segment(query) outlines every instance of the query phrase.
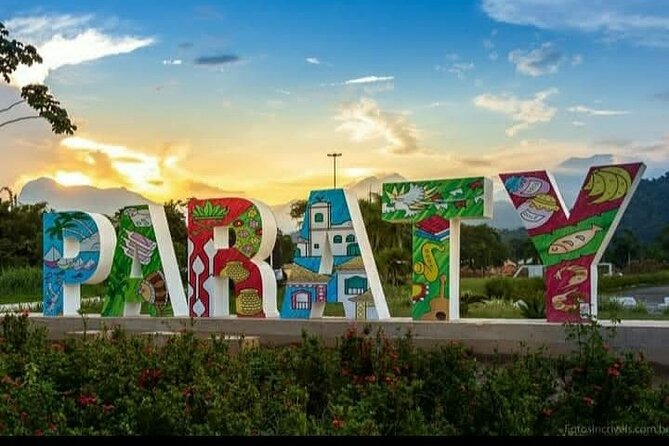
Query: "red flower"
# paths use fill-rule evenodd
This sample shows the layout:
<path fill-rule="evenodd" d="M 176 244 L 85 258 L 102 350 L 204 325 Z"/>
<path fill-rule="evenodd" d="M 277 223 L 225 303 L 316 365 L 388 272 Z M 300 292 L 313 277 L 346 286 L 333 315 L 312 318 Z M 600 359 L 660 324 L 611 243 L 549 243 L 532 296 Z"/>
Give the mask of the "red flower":
<path fill-rule="evenodd" d="M 595 403 L 595 401 L 591 398 L 586 396 L 582 398 L 585 405 L 590 407 L 594 405 Z"/>
<path fill-rule="evenodd" d="M 619 376 L 620 374 L 620 372 L 617 367 L 613 366 L 615 367 L 609 367 L 607 372 L 609 376 L 614 377 L 614 378 Z"/>
<path fill-rule="evenodd" d="M 57 426 L 53 423 L 49 423 L 48 425 L 48 429 L 51 431 L 55 431 L 57 430 Z"/>
<path fill-rule="evenodd" d="M 139 386 L 143 388 L 147 387 L 149 385 L 155 385 L 159 381 L 161 377 L 161 373 L 160 369 L 145 369 L 140 373 L 139 380 Z"/>
<path fill-rule="evenodd" d="M 27 422 L 28 418 L 28 414 L 24 411 L 23 410 L 20 414 L 20 419 L 22 424 L 25 424 Z"/>
<path fill-rule="evenodd" d="M 369 383 L 373 383 L 376 382 L 376 376 L 374 375 L 369 375 L 364 377 L 365 381 Z"/>
<path fill-rule="evenodd" d="M 602 390 L 602 386 L 598 385 L 594 385 L 593 388 L 598 391 L 601 391 Z"/>
<path fill-rule="evenodd" d="M 542 412 L 542 414 L 546 417 L 550 417 L 552 415 L 553 411 L 552 409 L 548 408 L 544 408 Z"/>
<path fill-rule="evenodd" d="M 52 350 L 59 352 L 63 352 L 65 348 L 62 342 L 53 342 L 51 346 L 52 346 Z"/>
<path fill-rule="evenodd" d="M 95 396 L 91 395 L 81 395 L 78 399 L 78 403 L 83 407 L 85 407 L 96 403 L 97 402 L 97 398 Z"/>
<path fill-rule="evenodd" d="M 610 346 L 608 344 L 604 343 L 603 345 L 603 349 L 607 352 L 610 352 L 611 350 Z"/>
<path fill-rule="evenodd" d="M 113 410 L 115 406 L 111 404 L 103 404 L 102 407 L 103 412 L 107 413 L 112 411 Z"/>
<path fill-rule="evenodd" d="M 37 429 L 34 431 L 34 435 L 37 436 L 43 436 L 44 434 L 42 430 L 41 429 Z"/>
<path fill-rule="evenodd" d="M 343 428 L 345 424 L 344 420 L 341 419 L 337 417 L 334 417 L 332 421 L 332 424 L 333 428 L 338 429 L 339 429 Z"/>

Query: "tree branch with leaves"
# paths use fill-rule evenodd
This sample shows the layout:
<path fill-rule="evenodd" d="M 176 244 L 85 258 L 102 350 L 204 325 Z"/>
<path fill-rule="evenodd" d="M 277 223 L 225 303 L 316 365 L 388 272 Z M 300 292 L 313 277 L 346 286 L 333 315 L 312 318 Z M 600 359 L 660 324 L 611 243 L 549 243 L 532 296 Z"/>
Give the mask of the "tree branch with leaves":
<path fill-rule="evenodd" d="M 77 126 L 73 124 L 67 112 L 50 92 L 45 85 L 37 84 L 22 86 L 20 95 L 21 99 L 0 110 L 0 115 L 8 112 L 18 105 L 26 104 L 37 113 L 29 114 L 0 121 L 0 128 L 23 121 L 42 118 L 49 122 L 55 134 L 72 134 L 77 130 Z M 14 39 L 9 39 L 9 33 L 4 24 L 0 23 L 0 73 L 6 83 L 11 83 L 11 75 L 21 65 L 31 66 L 36 63 L 38 64 L 44 62 L 33 45 L 26 45 Z"/>

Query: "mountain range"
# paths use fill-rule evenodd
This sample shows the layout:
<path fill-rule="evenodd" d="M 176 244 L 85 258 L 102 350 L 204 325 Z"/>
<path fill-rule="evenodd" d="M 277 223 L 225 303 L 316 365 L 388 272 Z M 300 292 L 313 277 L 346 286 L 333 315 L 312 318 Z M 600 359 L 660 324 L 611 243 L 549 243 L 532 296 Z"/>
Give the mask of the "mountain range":
<path fill-rule="evenodd" d="M 149 203 L 149 200 L 124 188 L 115 188 L 103 189 L 90 186 L 63 186 L 48 178 L 39 178 L 26 183 L 18 197 L 19 203 L 30 204 L 41 202 L 48 202 L 51 209 L 58 210 L 76 209 L 112 215 L 120 208 L 132 204 Z M 646 243 L 654 240 L 669 223 L 669 207 L 659 206 L 669 195 L 669 172 L 660 177 L 642 180 L 621 221 L 618 231 L 631 230 L 639 240 Z M 501 194 L 504 199 L 495 200 L 493 208 L 493 219 L 479 222 L 489 224 L 498 229 L 515 229 L 522 226 L 521 221 L 508 198 Z M 406 180 L 401 175 L 394 173 L 389 175 L 368 177 L 345 186 L 361 199 L 367 199 L 371 193 L 379 193 L 384 182 L 396 182 Z M 298 222 L 290 217 L 291 206 L 296 200 L 292 200 L 286 203 L 270 206 L 276 217 L 278 226 L 283 233 L 290 234 L 298 230 Z M 557 178 L 567 206 L 571 206 L 580 188 L 582 178 L 574 176 L 565 176 Z"/>
<path fill-rule="evenodd" d="M 40 202 L 47 202 L 52 210 L 63 210 L 76 209 L 85 211 L 112 215 L 119 209 L 127 205 L 147 203 L 151 201 L 138 194 L 123 188 L 99 188 L 91 186 L 64 186 L 49 178 L 43 177 L 27 182 L 19 194 L 18 201 L 24 204 L 32 204 Z M 396 173 L 382 176 L 371 176 L 343 187 L 353 192 L 360 199 L 368 199 L 370 194 L 381 193 L 382 183 L 403 181 L 407 179 Z M 520 227 L 521 223 L 510 202 L 506 201 L 496 201 L 494 205 L 494 220 L 487 222 L 496 228 L 505 229 Z M 275 215 L 279 229 L 284 233 L 292 233 L 298 230 L 298 222 L 289 215 L 292 204 L 299 200 L 295 199 L 283 204 L 270 206 Z"/>

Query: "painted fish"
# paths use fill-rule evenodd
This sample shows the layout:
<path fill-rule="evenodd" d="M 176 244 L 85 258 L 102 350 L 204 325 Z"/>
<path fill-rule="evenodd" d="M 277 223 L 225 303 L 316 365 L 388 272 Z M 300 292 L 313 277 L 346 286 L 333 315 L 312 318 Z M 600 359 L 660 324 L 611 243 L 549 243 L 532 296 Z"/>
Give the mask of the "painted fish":
<path fill-rule="evenodd" d="M 583 247 L 591 241 L 599 231 L 603 230 L 603 228 L 594 224 L 593 224 L 591 228 L 575 232 L 562 237 L 554 241 L 549 247 L 549 254 L 557 255 L 575 251 Z"/>

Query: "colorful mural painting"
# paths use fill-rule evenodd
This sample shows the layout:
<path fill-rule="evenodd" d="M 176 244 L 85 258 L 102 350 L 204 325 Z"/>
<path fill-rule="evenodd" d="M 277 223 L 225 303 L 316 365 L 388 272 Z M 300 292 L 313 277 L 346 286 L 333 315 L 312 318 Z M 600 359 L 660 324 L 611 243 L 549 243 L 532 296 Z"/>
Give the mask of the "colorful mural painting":
<path fill-rule="evenodd" d="M 394 223 L 412 223 L 413 254 L 412 295 L 412 316 L 414 320 L 454 320 L 459 318 L 459 240 L 460 220 L 489 218 L 492 214 L 492 189 L 490 180 L 484 177 L 391 183 L 383 184 L 382 209 L 382 219 Z"/>
<path fill-rule="evenodd" d="M 107 282 L 107 293 L 102 311 L 103 316 L 139 315 L 142 303 L 147 304 L 149 313 L 154 316 L 164 315 L 166 308 L 170 306 L 175 316 L 188 316 L 188 311 L 186 301 L 167 221 L 164 207 L 152 204 L 124 207 L 119 214 L 117 243 L 111 272 Z"/>
<path fill-rule="evenodd" d="M 343 303 L 345 318 L 363 320 L 386 319 L 390 317 L 357 199 L 354 195 L 341 189 L 311 191 L 308 199 L 303 223 L 299 233 L 294 263 L 287 270 L 287 280 L 281 312 L 281 318 L 299 318 L 322 317 L 326 303 Z"/>
<path fill-rule="evenodd" d="M 220 198 L 203 200 L 191 199 L 188 205 L 188 256 L 189 268 L 188 305 L 191 316 L 204 317 L 229 315 L 229 280 L 234 288 L 235 314 L 240 317 L 278 317 L 276 298 L 276 281 L 273 270 L 264 260 L 270 256 L 276 240 L 277 230 L 275 218 L 270 209 L 261 202 L 239 198 Z"/>
<path fill-rule="evenodd" d="M 641 163 L 624 164 L 592 167 L 588 173 L 571 212 L 567 209 L 552 177 L 545 171 L 540 171 L 500 174 L 503 183 L 545 266 L 545 277 L 547 290 L 546 305 L 547 320 L 551 322 L 573 321 L 597 314 L 597 266 L 615 229 L 645 170 L 645 165 Z"/>
<path fill-rule="evenodd" d="M 107 218 L 99 214 L 72 211 L 70 212 L 48 212 L 43 214 L 43 312 L 44 316 L 77 315 L 80 307 L 80 284 L 98 284 L 107 277 L 110 271 L 116 238 L 112 224 Z"/>

